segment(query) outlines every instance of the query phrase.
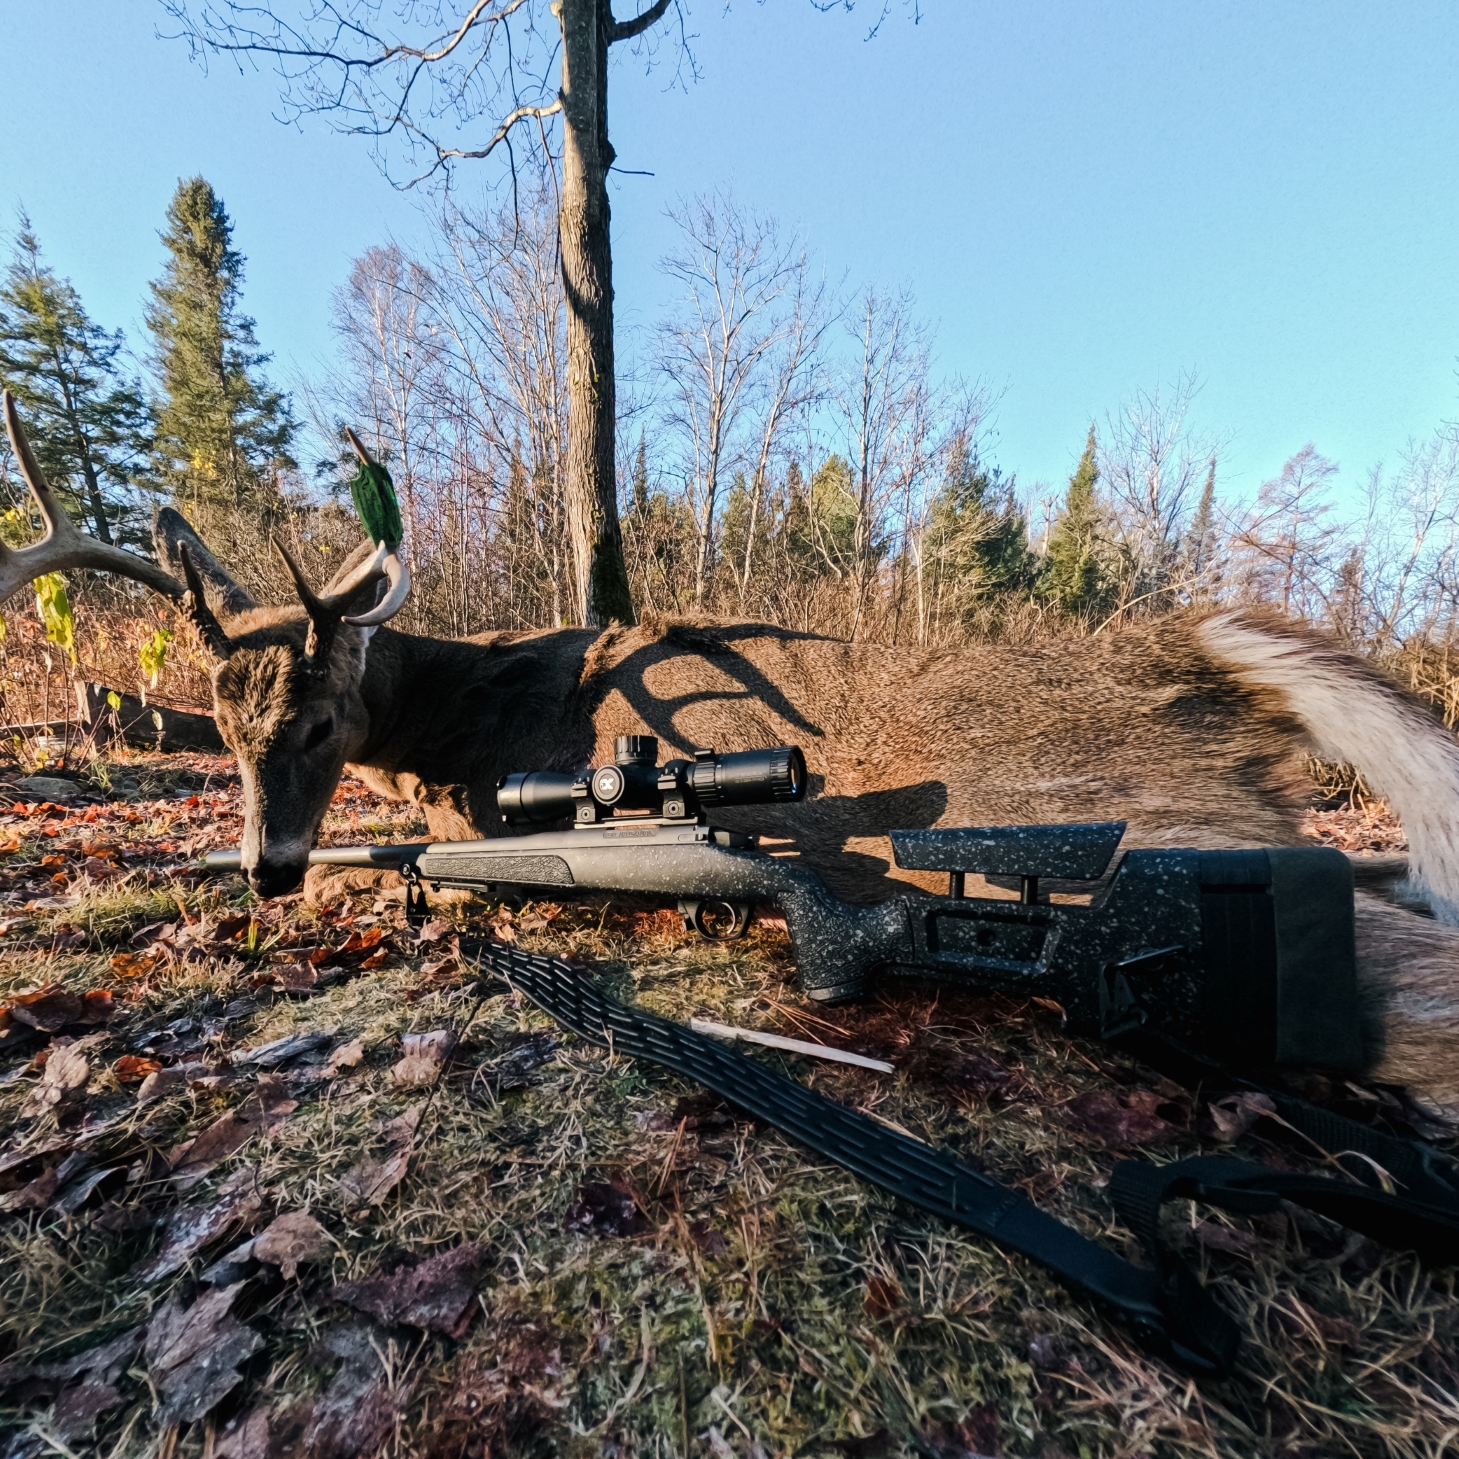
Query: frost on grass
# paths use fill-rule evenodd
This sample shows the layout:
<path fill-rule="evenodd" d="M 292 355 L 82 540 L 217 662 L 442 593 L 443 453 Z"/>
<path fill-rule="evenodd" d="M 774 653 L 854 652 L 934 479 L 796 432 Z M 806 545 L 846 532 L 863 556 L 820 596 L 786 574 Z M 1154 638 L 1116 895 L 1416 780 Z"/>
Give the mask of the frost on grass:
<path fill-rule="evenodd" d="M 726 947 L 685 939 L 677 915 L 641 906 L 438 906 L 423 937 L 405 928 L 397 905 L 363 898 L 314 914 L 293 900 L 256 904 L 237 879 L 201 879 L 187 869 L 199 850 L 237 840 L 239 796 L 228 762 L 138 757 L 124 768 L 138 796 L 0 812 L 0 1270 L 0 1453 L 299 1455 L 717 1455 L 1312 1456 L 1347 1454 L 1439 1459 L 1459 1428 L 1459 1304 L 1452 1271 L 1434 1271 L 1305 1215 L 1243 1219 L 1189 1206 L 1170 1208 L 1170 1236 L 1249 1333 L 1240 1375 L 1200 1387 L 1143 1354 L 1120 1327 L 1029 1263 L 890 1200 L 682 1080 L 582 1043 L 471 967 L 469 932 L 587 959 L 617 997 L 684 1021 L 694 1016 L 834 1043 L 894 1063 L 894 1075 L 749 1054 L 982 1166 L 1115 1251 L 1137 1255 L 1102 1193 L 1112 1162 L 1135 1150 L 1163 1158 L 1215 1149 L 1300 1164 L 1250 1101 L 1208 1106 L 1100 1046 L 1066 1039 L 1050 1009 L 1003 1000 L 904 994 L 829 1012 L 797 996 L 783 934 L 767 926 Z M 325 829 L 334 842 L 420 834 L 348 782 Z M 1315 1090 L 1350 1115 L 1444 1138 L 1395 1091 Z M 1318 812 L 1313 833 L 1381 854 L 1402 835 L 1353 807 Z"/>

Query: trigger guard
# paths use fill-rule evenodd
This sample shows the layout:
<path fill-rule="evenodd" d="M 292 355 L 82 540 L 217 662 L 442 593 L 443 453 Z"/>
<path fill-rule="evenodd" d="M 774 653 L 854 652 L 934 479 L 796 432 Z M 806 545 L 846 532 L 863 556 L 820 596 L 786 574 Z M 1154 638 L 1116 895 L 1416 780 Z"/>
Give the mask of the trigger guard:
<path fill-rule="evenodd" d="M 679 910 L 684 919 L 686 930 L 695 930 L 701 937 L 711 941 L 728 941 L 743 937 L 747 932 L 750 920 L 751 903 L 718 898 L 680 900 Z M 721 932 L 711 931 L 705 920 L 705 908 L 728 908 L 733 914 L 728 930 Z"/>

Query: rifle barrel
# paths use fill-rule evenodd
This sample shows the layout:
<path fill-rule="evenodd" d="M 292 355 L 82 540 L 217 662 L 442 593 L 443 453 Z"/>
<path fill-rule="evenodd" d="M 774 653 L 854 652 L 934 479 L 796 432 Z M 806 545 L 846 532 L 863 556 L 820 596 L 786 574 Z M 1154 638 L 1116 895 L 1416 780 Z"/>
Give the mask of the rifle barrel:
<path fill-rule="evenodd" d="M 319 848 L 309 852 L 309 865 L 397 869 L 403 862 L 415 860 L 430 843 L 421 843 L 333 848 Z M 241 870 L 241 851 L 214 851 L 206 854 L 202 860 L 203 869 L 212 872 L 236 872 Z"/>

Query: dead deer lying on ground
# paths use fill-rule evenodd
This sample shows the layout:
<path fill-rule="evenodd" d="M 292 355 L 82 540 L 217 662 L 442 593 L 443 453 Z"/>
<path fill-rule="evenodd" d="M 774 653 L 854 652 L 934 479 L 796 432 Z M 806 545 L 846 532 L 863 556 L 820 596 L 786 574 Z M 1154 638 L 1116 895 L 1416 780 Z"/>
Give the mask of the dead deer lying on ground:
<path fill-rule="evenodd" d="M 293 891 L 345 765 L 383 796 L 417 803 L 435 840 L 498 834 L 495 788 L 504 772 L 577 768 L 609 758 L 617 734 L 653 733 L 669 753 L 799 743 L 811 774 L 811 798 L 797 806 L 757 808 L 752 828 L 793 844 L 839 896 L 875 900 L 893 879 L 939 889 L 940 878 L 889 867 L 889 828 L 1126 819 L 1128 845 L 1255 846 L 1297 843 L 1307 751 L 1354 763 L 1393 804 L 1409 834 L 1411 876 L 1443 920 L 1428 919 L 1360 892 L 1357 910 L 1358 953 L 1370 1020 L 1373 1079 L 1407 1085 L 1434 1103 L 1459 1111 L 1459 931 L 1444 922 L 1459 920 L 1459 746 L 1425 709 L 1332 642 L 1266 615 L 1173 616 L 1107 637 L 1026 647 L 928 650 L 845 643 L 764 625 L 649 622 L 632 629 L 491 633 L 460 641 L 413 637 L 381 626 L 404 603 L 409 581 L 397 562 L 365 544 L 320 593 L 286 555 L 300 601 L 281 607 L 258 607 L 174 510 L 158 514 L 157 555 L 189 588 L 140 559 L 81 537 L 54 502 L 29 453 L 8 397 L 5 411 L 17 457 L 49 527 L 40 544 L 0 554 L 0 600 L 40 572 L 79 565 L 123 573 L 181 600 L 215 663 L 212 673 L 218 728 L 237 756 L 246 799 L 243 862 L 252 888 L 265 897 Z"/>

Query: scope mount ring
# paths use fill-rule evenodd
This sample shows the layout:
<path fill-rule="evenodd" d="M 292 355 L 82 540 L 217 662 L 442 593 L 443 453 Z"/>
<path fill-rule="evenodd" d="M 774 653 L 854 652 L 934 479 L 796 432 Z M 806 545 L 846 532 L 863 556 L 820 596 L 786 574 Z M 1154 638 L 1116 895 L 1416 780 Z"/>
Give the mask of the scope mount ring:
<path fill-rule="evenodd" d="M 699 899 L 681 899 L 678 905 L 687 930 L 694 930 L 707 941 L 728 941 L 743 937 L 747 932 L 750 920 L 751 903 L 720 898 Z"/>

